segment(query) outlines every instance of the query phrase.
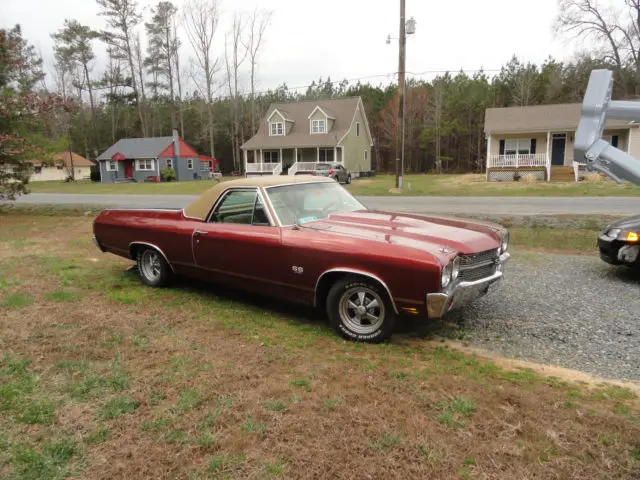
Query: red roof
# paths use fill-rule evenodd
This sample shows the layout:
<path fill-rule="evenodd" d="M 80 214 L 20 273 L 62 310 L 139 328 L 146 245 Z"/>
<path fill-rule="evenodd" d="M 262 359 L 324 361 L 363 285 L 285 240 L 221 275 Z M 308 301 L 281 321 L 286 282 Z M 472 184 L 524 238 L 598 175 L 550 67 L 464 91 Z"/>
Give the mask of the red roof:
<path fill-rule="evenodd" d="M 111 157 L 112 160 L 117 161 L 122 161 L 126 160 L 126 157 L 122 154 L 118 152 Z"/>
<path fill-rule="evenodd" d="M 199 157 L 199 154 L 189 145 L 181 138 L 179 140 L 179 151 L 180 157 Z M 158 158 L 170 157 L 175 157 L 174 148 L 173 142 L 171 142 L 168 147 L 159 154 Z"/>

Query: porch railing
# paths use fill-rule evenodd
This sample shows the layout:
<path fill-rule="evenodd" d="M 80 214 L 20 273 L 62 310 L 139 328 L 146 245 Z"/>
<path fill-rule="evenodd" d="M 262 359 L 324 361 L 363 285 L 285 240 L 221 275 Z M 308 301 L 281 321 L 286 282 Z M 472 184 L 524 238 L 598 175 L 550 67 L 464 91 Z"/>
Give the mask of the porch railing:
<path fill-rule="evenodd" d="M 317 162 L 296 162 L 291 168 L 290 166 L 289 173 L 290 175 L 294 175 L 299 172 L 306 171 L 313 171 Z"/>
<path fill-rule="evenodd" d="M 574 174 L 576 183 L 577 182 L 579 182 L 580 178 L 580 172 L 581 168 L 584 171 L 587 165 L 580 163 L 574 161 L 572 165 L 573 165 Z"/>
<path fill-rule="evenodd" d="M 282 171 L 283 168 L 281 163 L 277 164 L 276 168 L 273 169 L 273 175 L 279 175 L 283 172 Z"/>
<path fill-rule="evenodd" d="M 499 155 L 490 155 L 487 164 L 487 168 L 530 167 L 548 167 L 548 161 L 547 154 L 543 153 L 538 154 L 521 154 Z"/>
<path fill-rule="evenodd" d="M 246 163 L 246 173 L 273 173 L 279 166 L 280 170 L 282 167 L 280 163 Z"/>

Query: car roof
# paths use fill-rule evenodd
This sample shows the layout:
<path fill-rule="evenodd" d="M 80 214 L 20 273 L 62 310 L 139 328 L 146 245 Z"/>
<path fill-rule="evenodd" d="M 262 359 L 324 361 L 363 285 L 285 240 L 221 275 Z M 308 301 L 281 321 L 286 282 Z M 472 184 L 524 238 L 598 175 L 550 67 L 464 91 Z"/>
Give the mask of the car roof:
<path fill-rule="evenodd" d="M 198 198 L 185 207 L 183 211 L 185 216 L 195 219 L 204 220 L 209 213 L 213 205 L 222 193 L 231 188 L 247 187 L 260 188 L 313 182 L 317 183 L 326 182 L 334 182 L 334 179 L 319 176 L 309 175 L 266 175 L 264 176 L 254 176 L 221 182 L 206 191 Z"/>

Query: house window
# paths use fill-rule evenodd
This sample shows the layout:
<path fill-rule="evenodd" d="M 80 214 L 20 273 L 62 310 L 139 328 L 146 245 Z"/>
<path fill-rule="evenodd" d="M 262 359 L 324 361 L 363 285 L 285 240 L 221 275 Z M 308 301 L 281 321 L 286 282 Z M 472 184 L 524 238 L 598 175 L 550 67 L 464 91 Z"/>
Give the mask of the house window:
<path fill-rule="evenodd" d="M 56 166 L 58 170 L 62 170 L 63 169 L 63 165 L 58 165 Z"/>
<path fill-rule="evenodd" d="M 154 160 L 152 159 L 140 159 L 136 160 L 136 170 L 139 171 L 151 171 L 155 170 Z"/>
<path fill-rule="evenodd" d="M 507 139 L 505 140 L 504 155 L 515 155 L 517 154 L 522 155 L 527 155 L 531 153 L 531 139 Z"/>
<path fill-rule="evenodd" d="M 356 124 L 356 136 L 360 137 L 360 124 L 358 121 Z"/>
<path fill-rule="evenodd" d="M 366 149 L 364 152 L 364 161 L 367 161 L 368 159 L 368 152 Z"/>
<path fill-rule="evenodd" d="M 275 150 L 273 151 L 264 151 L 263 154 L 264 159 L 263 162 L 266 163 L 279 163 L 279 151 Z"/>
<path fill-rule="evenodd" d="M 42 166 L 35 166 L 34 169 L 35 174 L 41 174 L 42 172 Z"/>
<path fill-rule="evenodd" d="M 279 136 L 284 135 L 284 127 L 283 122 L 274 122 L 270 123 L 270 135 L 273 136 Z"/>
<path fill-rule="evenodd" d="M 325 120 L 312 120 L 312 133 L 326 133 L 326 124 Z"/>
<path fill-rule="evenodd" d="M 187 159 L 187 167 L 189 170 L 193 170 L 193 159 L 189 159 L 191 158 Z"/>
<path fill-rule="evenodd" d="M 333 152 L 334 154 L 333 148 L 320 148 L 319 151 L 319 162 L 324 163 L 333 163 Z"/>
<path fill-rule="evenodd" d="M 108 160 L 107 162 L 106 160 L 106 171 L 118 171 L 118 166 L 117 162 L 112 160 Z"/>
<path fill-rule="evenodd" d="M 607 141 L 610 145 L 617 148 L 619 145 L 619 136 L 617 135 L 608 135 L 606 136 L 602 136 L 603 140 Z"/>
<path fill-rule="evenodd" d="M 167 159 L 167 168 L 172 169 L 173 169 L 172 159 L 168 158 L 170 159 Z"/>

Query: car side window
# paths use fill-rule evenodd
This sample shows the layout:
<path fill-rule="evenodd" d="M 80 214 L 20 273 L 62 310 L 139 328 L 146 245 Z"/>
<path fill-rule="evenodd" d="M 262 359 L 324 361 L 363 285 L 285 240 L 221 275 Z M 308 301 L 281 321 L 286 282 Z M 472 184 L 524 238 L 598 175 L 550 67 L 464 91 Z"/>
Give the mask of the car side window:
<path fill-rule="evenodd" d="M 227 193 L 210 217 L 209 222 L 214 223 L 230 223 L 251 225 L 253 221 L 253 214 L 254 206 L 256 202 L 257 194 L 257 190 L 238 190 Z"/>
<path fill-rule="evenodd" d="M 260 196 L 256 196 L 255 206 L 253 212 L 253 216 L 252 225 L 265 226 L 269 226 L 271 225 L 268 218 L 264 204 Z"/>

